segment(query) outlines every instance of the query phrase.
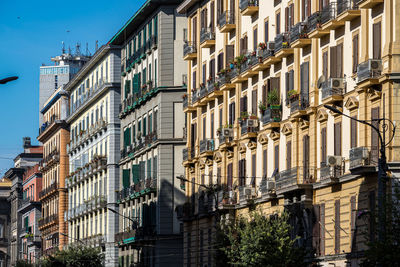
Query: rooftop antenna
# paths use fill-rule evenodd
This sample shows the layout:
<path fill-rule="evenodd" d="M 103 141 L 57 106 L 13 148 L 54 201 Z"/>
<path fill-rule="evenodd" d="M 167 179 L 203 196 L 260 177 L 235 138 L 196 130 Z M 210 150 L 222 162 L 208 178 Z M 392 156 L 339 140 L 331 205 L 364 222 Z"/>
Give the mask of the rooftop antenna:
<path fill-rule="evenodd" d="M 80 45 L 81 46 L 79 42 L 78 41 L 76 45 L 76 49 L 75 53 L 77 56 L 81 55 L 80 49 Z"/>
<path fill-rule="evenodd" d="M 71 47 L 69 45 L 68 50 L 68 54 L 72 55 L 71 54 L 72 52 L 71 51 Z"/>
<path fill-rule="evenodd" d="M 63 40 L 62 43 L 62 54 L 65 54 L 65 44 Z"/>
<path fill-rule="evenodd" d="M 88 46 L 88 42 L 86 42 L 86 56 L 88 56 L 90 54 Z"/>
<path fill-rule="evenodd" d="M 99 50 L 98 49 L 98 40 L 96 40 L 95 45 L 95 51 Z"/>

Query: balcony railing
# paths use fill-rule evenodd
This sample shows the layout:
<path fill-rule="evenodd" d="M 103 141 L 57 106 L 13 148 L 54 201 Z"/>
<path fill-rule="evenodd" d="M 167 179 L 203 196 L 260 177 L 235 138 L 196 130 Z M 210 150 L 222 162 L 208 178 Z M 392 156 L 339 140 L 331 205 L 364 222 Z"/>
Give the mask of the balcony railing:
<path fill-rule="evenodd" d="M 189 107 L 190 105 L 191 107 L 191 95 L 189 94 L 184 97 L 183 98 L 183 109 L 185 109 Z"/>
<path fill-rule="evenodd" d="M 329 80 L 324 82 L 322 85 L 322 100 L 323 100 L 329 97 L 336 96 L 342 96 L 344 92 L 343 84 L 344 86 L 344 79 L 336 78 L 330 78 Z"/>
<path fill-rule="evenodd" d="M 321 168 L 320 169 L 320 182 L 323 183 L 328 183 L 337 182 L 339 178 L 339 177 L 343 175 L 343 166 L 331 166 L 322 164 Z"/>
<path fill-rule="evenodd" d="M 41 227 L 47 224 L 51 223 L 55 221 L 58 221 L 58 214 L 52 214 L 52 215 L 42 218 L 41 217 L 38 221 L 38 226 Z"/>
<path fill-rule="evenodd" d="M 330 4 L 323 8 L 323 9 L 320 14 L 320 23 L 323 24 L 331 20 L 335 19 L 336 15 L 336 2 L 331 2 Z"/>
<path fill-rule="evenodd" d="M 46 187 L 39 192 L 39 198 L 41 198 L 48 194 L 49 193 L 53 191 L 57 190 L 59 184 L 57 183 L 52 183 L 50 186 Z"/>
<path fill-rule="evenodd" d="M 342 0 L 337 2 L 337 15 L 339 15 L 349 10 L 356 10 L 358 9 L 358 5 L 356 1 L 354 0 Z"/>
<path fill-rule="evenodd" d="M 264 48 L 266 49 L 260 49 L 259 52 L 259 57 L 263 58 L 261 59 L 263 60 L 267 59 L 269 57 L 274 56 L 274 49 L 270 49 Z M 274 48 L 274 45 L 273 46 Z"/>
<path fill-rule="evenodd" d="M 191 101 L 193 105 L 194 104 L 199 100 L 199 92 L 196 88 L 193 92 L 192 90 L 192 97 Z"/>
<path fill-rule="evenodd" d="M 274 122 L 280 122 L 281 120 L 281 109 L 279 108 L 267 108 L 264 112 L 262 119 L 262 121 L 265 125 L 266 124 Z"/>
<path fill-rule="evenodd" d="M 289 33 L 280 33 L 282 34 L 278 34 L 275 38 L 275 51 L 274 49 L 275 54 L 281 50 L 290 47 L 290 38 Z"/>
<path fill-rule="evenodd" d="M 365 167 L 375 167 L 374 164 L 371 164 L 371 154 L 370 150 L 366 147 L 353 147 L 355 148 L 351 148 L 349 154 L 350 164 L 349 168 L 351 171 Z"/>
<path fill-rule="evenodd" d="M 183 47 L 184 54 L 183 52 L 184 57 L 189 54 L 196 53 L 197 53 L 197 51 L 196 44 L 192 42 L 188 42 L 188 41 L 184 43 L 184 49 Z"/>
<path fill-rule="evenodd" d="M 206 86 L 204 85 L 205 86 L 201 86 L 199 92 L 199 99 L 203 99 L 208 93 Z"/>
<path fill-rule="evenodd" d="M 258 119 L 248 119 L 240 121 L 241 131 L 241 135 L 244 135 L 250 133 L 257 133 L 259 130 Z M 257 124 L 253 126 L 253 125 L 248 122 L 254 122 Z"/>
<path fill-rule="evenodd" d="M 50 118 L 50 120 L 45 122 L 46 123 L 43 123 L 41 127 L 39 129 L 39 136 L 42 133 L 48 128 L 56 122 L 56 120 L 59 120 L 59 116 L 53 115 Z"/>
<path fill-rule="evenodd" d="M 226 72 L 218 75 L 218 82 L 219 86 L 221 86 L 225 85 L 225 84 L 230 82 L 231 73 L 230 71 L 228 72 L 229 71 Z"/>
<path fill-rule="evenodd" d="M 203 139 L 205 140 L 200 140 L 199 148 L 200 152 L 200 154 L 207 152 L 213 152 L 215 148 L 215 144 L 213 139 Z"/>
<path fill-rule="evenodd" d="M 307 25 L 307 24 L 303 22 L 299 22 L 290 29 L 290 42 L 292 43 L 297 40 L 300 39 L 308 38 L 307 32 L 308 34 Z"/>
<path fill-rule="evenodd" d="M 94 85 L 90 88 L 85 90 L 85 91 L 81 96 L 77 98 L 75 102 L 71 102 L 71 107 L 70 114 L 72 114 L 77 110 L 91 99 L 102 86 L 103 84 L 107 82 L 102 78 L 97 81 L 94 81 Z"/>
<path fill-rule="evenodd" d="M 228 24 L 235 24 L 235 16 L 234 11 L 228 10 L 226 11 L 224 11 L 220 16 L 218 22 L 219 27 L 221 28 Z"/>
<path fill-rule="evenodd" d="M 382 70 L 382 61 L 379 59 L 370 59 L 366 61 L 361 63 L 357 66 L 357 71 L 358 81 L 359 83 L 368 79 L 374 79 L 378 78 L 381 74 Z"/>
<path fill-rule="evenodd" d="M 296 112 L 299 111 L 305 110 L 308 106 L 309 108 L 309 100 L 304 97 L 300 97 L 300 95 L 296 95 L 298 96 L 294 96 L 289 100 L 290 104 L 290 108 L 291 114 Z"/>
<path fill-rule="evenodd" d="M 240 0 L 239 7 L 241 10 L 245 10 L 246 8 L 255 6 L 259 6 L 259 4 L 258 0 Z"/>
<path fill-rule="evenodd" d="M 189 158 L 189 153 L 188 148 L 184 148 L 182 151 L 182 153 L 183 161 L 187 161 Z"/>
<path fill-rule="evenodd" d="M 311 184 L 315 181 L 314 176 L 313 169 L 309 167 L 296 167 L 280 172 L 276 177 L 276 188 L 277 194 L 283 193 L 298 189 L 300 187 L 297 185 L 306 185 Z"/>
<path fill-rule="evenodd" d="M 307 28 L 309 32 L 313 31 L 320 28 L 322 24 L 321 21 L 322 16 L 322 12 L 320 11 L 318 11 L 314 13 L 308 18 L 308 21 Z"/>
<path fill-rule="evenodd" d="M 215 36 L 214 29 L 210 28 L 202 28 L 200 32 L 200 43 L 211 40 L 215 40 Z"/>
<path fill-rule="evenodd" d="M 219 83 L 217 82 L 213 79 L 207 82 L 207 88 L 208 94 L 210 94 L 215 91 L 218 90 L 219 90 Z"/>

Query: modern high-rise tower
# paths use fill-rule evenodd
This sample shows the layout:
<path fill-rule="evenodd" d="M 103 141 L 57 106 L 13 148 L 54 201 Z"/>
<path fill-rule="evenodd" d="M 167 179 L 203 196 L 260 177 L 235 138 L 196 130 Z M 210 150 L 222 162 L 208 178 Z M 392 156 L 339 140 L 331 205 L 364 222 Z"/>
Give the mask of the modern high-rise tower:
<path fill-rule="evenodd" d="M 40 67 L 40 73 L 39 96 L 39 111 L 43 109 L 45 103 L 54 92 L 62 85 L 66 84 L 79 70 L 90 58 L 90 56 L 81 54 L 80 50 L 80 46 L 78 43 L 75 50 L 75 53 L 72 53 L 70 49 L 67 53 L 63 47 L 62 54 L 58 56 L 50 58 L 53 63 L 54 61 L 54 65 L 48 66 L 44 65 Z M 43 122 L 43 114 L 39 112 L 39 126 L 41 126 Z"/>

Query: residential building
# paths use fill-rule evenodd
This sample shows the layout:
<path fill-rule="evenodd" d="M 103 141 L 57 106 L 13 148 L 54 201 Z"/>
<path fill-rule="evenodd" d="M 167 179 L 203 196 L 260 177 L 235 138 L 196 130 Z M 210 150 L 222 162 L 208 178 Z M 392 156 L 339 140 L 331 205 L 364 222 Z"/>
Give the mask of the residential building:
<path fill-rule="evenodd" d="M 182 159 L 182 150 L 185 144 L 184 133 L 185 120 L 182 110 L 182 95 L 186 90 L 186 65 L 182 58 L 185 22 L 186 18 L 176 13 L 176 6 L 180 1 L 161 1 L 148 0 L 143 5 L 111 40 L 111 44 L 122 45 L 121 57 L 122 85 L 120 114 L 121 124 L 121 139 L 120 182 L 118 195 L 120 228 L 116 238 L 119 249 L 119 266 L 181 266 L 183 260 L 181 225 L 174 211 L 177 205 L 184 203 L 184 193 L 179 187 L 179 181 L 175 176 L 183 174 Z"/>
<path fill-rule="evenodd" d="M 37 263 L 41 255 L 41 245 L 42 241 L 40 232 L 39 230 L 38 221 L 41 217 L 41 204 L 39 201 L 39 193 L 42 187 L 42 175 L 39 171 L 39 163 L 32 167 L 28 168 L 23 175 L 22 188 L 22 199 L 19 203 L 18 212 L 22 220 L 22 226 L 20 234 L 18 237 L 22 246 L 22 254 L 21 258 L 32 264 Z"/>
<path fill-rule="evenodd" d="M 21 204 L 23 193 L 23 189 L 22 185 L 23 181 L 23 175 L 27 169 L 34 166 L 39 163 L 42 158 L 42 151 L 44 149 L 40 146 L 32 146 L 30 137 L 23 137 L 23 146 L 24 152 L 20 153 L 14 160 L 14 167 L 9 169 L 3 176 L 11 182 L 11 189 L 7 200 L 10 204 L 11 213 L 10 211 L 11 220 L 9 232 L 9 247 L 10 265 L 15 266 L 17 260 L 23 258 L 23 247 L 20 238 L 19 238 L 22 231 L 22 226 L 23 224 L 21 214 L 17 212 Z"/>
<path fill-rule="evenodd" d="M 0 181 L 0 267 L 10 267 L 10 248 L 9 244 L 10 238 L 10 231 L 11 217 L 10 215 L 11 211 L 10 207 L 10 203 L 7 198 L 9 197 L 12 184 L 11 181 L 3 177 Z"/>
<path fill-rule="evenodd" d="M 105 266 L 116 266 L 118 261 L 118 249 L 115 245 L 114 240 L 115 235 L 118 230 L 118 216 L 106 208 L 116 209 L 116 191 L 119 187 L 119 169 L 118 165 L 120 157 L 119 149 L 120 135 L 120 122 L 118 118 L 118 110 L 120 102 L 120 47 L 109 44 L 100 47 L 93 56 L 64 88 L 70 96 L 69 116 L 67 122 L 70 126 L 70 143 L 66 146 L 69 157 L 69 174 L 66 180 L 66 186 L 68 193 L 68 209 L 65 213 L 65 217 L 68 222 L 68 232 L 69 244 L 78 242 L 100 247 L 105 254 Z"/>
<path fill-rule="evenodd" d="M 44 122 L 39 130 L 38 141 L 43 144 L 43 159 L 40 165 L 40 170 L 42 174 L 42 184 L 38 196 L 41 203 L 41 217 L 38 222 L 38 226 L 40 230 L 42 238 L 42 248 L 43 255 L 50 255 L 59 249 L 60 251 L 68 243 L 67 230 L 68 226 L 64 218 L 64 213 L 68 206 L 67 192 L 65 184 L 65 179 L 69 171 L 69 161 L 66 146 L 69 141 L 69 126 L 66 121 L 68 114 L 69 102 L 67 93 L 61 85 L 49 98 L 41 110 L 44 120 Z"/>
<path fill-rule="evenodd" d="M 90 58 L 90 55 L 83 55 L 80 51 L 80 46 L 81 45 L 77 44 L 76 49 L 74 53 L 71 52 L 71 48 L 67 53 L 63 47 L 61 55 L 51 58 L 51 61 L 55 64 L 47 66 L 43 64 L 40 68 L 39 96 L 39 110 L 42 110 L 48 100 L 54 93 L 59 87 L 69 82 L 69 81 Z M 39 125 L 41 126 L 44 121 L 42 112 L 39 115 Z"/>
<path fill-rule="evenodd" d="M 374 224 L 365 225 L 368 218 L 356 215 L 363 210 L 374 211 L 377 197 L 377 162 L 379 155 L 378 134 L 368 126 L 357 123 L 349 117 L 365 120 L 384 118 L 395 120 L 398 108 L 398 73 L 399 45 L 398 34 L 400 27 L 393 10 L 399 7 L 399 1 L 378 1 L 365 0 L 347 1 L 285 1 L 216 0 L 212 1 L 185 1 L 177 8 L 178 12 L 187 16 L 188 41 L 185 45 L 184 59 L 188 61 L 188 86 L 184 109 L 188 122 L 187 148 L 184 152 L 185 178 L 191 181 L 186 183 L 187 203 L 182 207 L 184 226 L 184 266 L 197 266 L 212 265 L 212 239 L 216 210 L 221 216 L 239 216 L 248 213 L 248 203 L 255 203 L 266 215 L 285 210 L 290 212 L 295 235 L 299 235 L 298 245 L 314 250 L 322 265 L 346 266 L 346 261 L 354 265 L 359 263 L 365 240 L 362 229 L 369 229 L 374 239 Z M 391 138 L 392 124 L 386 133 L 387 157 L 392 178 L 398 177 L 398 170 L 395 164 L 399 159 L 398 140 Z M 224 190 L 218 194 L 218 210 L 199 184 L 220 184 Z M 333 105 L 343 111 L 346 117 L 324 109 L 324 104 Z"/>

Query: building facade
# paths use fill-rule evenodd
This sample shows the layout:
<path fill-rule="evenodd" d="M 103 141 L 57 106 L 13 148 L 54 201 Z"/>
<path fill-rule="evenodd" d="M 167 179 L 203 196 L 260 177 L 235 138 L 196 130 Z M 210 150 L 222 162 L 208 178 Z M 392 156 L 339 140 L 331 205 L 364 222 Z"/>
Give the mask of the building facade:
<path fill-rule="evenodd" d="M 66 151 L 66 146 L 69 141 L 69 127 L 66 122 L 69 105 L 67 92 L 60 86 L 47 100 L 44 106 L 41 110 L 44 120 L 44 122 L 39 130 L 38 141 L 43 144 L 43 159 L 40 165 L 40 170 L 42 174 L 42 185 L 38 196 L 41 203 L 41 217 L 38 223 L 42 238 L 42 249 L 43 255 L 50 255 L 59 249 L 60 251 L 68 242 L 68 238 L 64 235 L 68 234 L 67 223 L 64 219 L 64 213 L 68 206 L 67 191 L 65 185 L 65 179 L 69 171 L 69 164 L 68 155 Z"/>
<path fill-rule="evenodd" d="M 122 84 L 120 116 L 121 122 L 121 138 L 120 185 L 118 195 L 120 227 L 116 238 L 119 248 L 119 266 L 181 266 L 183 257 L 182 252 L 182 229 L 174 211 L 177 205 L 184 202 L 184 193 L 179 187 L 179 181 L 176 176 L 183 173 L 182 160 L 182 150 L 185 144 L 184 133 L 185 120 L 182 110 L 182 95 L 186 90 L 186 65 L 182 58 L 185 17 L 176 13 L 177 1 L 158 1 L 148 0 L 112 39 L 111 43 L 122 46 L 121 58 Z"/>
<path fill-rule="evenodd" d="M 68 231 L 69 243 L 83 242 L 89 245 L 99 246 L 105 254 L 105 266 L 116 266 L 118 262 L 118 249 L 114 243 L 114 238 L 118 228 L 118 216 L 107 209 L 116 209 L 116 191 L 119 187 L 119 169 L 118 164 L 120 157 L 120 122 L 118 118 L 118 110 L 120 102 L 120 47 L 107 44 L 99 49 L 90 60 L 65 87 L 70 97 L 69 117 L 67 121 L 70 126 L 70 142 L 67 148 L 69 159 L 69 173 L 66 183 L 69 198 L 67 211 L 64 216 L 68 222 Z"/>
<path fill-rule="evenodd" d="M 22 199 L 19 203 L 18 212 L 22 220 L 22 228 L 19 237 L 22 247 L 22 254 L 21 258 L 30 263 L 36 263 L 42 254 L 41 251 L 41 245 L 42 241 L 39 229 L 38 221 L 41 217 L 41 204 L 39 201 L 39 193 L 42 187 L 42 175 L 39 171 L 39 164 L 27 169 L 23 175 L 22 188 Z"/>
<path fill-rule="evenodd" d="M 67 53 L 63 48 L 62 54 L 58 56 L 51 58 L 55 65 L 48 65 L 50 66 L 42 65 L 40 68 L 39 97 L 39 110 L 42 110 L 49 99 L 59 87 L 69 82 L 69 81 L 90 58 L 88 55 L 84 55 L 80 53 L 79 45 L 77 45 L 77 48 L 74 54 L 73 54 L 70 49 Z M 39 124 L 41 127 L 44 121 L 42 112 L 39 115 Z"/>
<path fill-rule="evenodd" d="M 8 197 L 9 197 L 12 184 L 11 181 L 3 177 L 0 181 L 0 267 L 10 267 L 10 248 L 9 244 L 10 238 L 10 229 L 11 219 L 10 212 L 11 214 L 10 204 L 8 201 Z"/>
<path fill-rule="evenodd" d="M 24 152 L 19 154 L 14 160 L 14 167 L 9 169 L 4 176 L 7 179 L 12 182 L 10 194 L 8 198 L 10 205 L 11 213 L 10 211 L 11 219 L 9 237 L 9 245 L 10 265 L 15 266 L 17 259 L 23 259 L 23 248 L 20 237 L 22 230 L 22 226 L 23 224 L 21 215 L 18 211 L 23 195 L 23 189 L 22 185 L 24 172 L 29 168 L 34 166 L 39 163 L 42 158 L 42 152 L 43 148 L 40 146 L 32 146 L 29 137 L 24 137 L 23 142 L 23 146 Z"/>
<path fill-rule="evenodd" d="M 298 244 L 315 251 L 312 256 L 322 261 L 322 265 L 346 266 L 347 263 L 358 264 L 365 239 L 362 229 L 367 229 L 372 233 L 369 238 L 374 238 L 374 226 L 358 216 L 361 210 L 373 211 L 376 205 L 377 175 L 376 169 L 379 153 L 378 134 L 365 125 L 359 124 L 348 117 L 366 120 L 385 118 L 396 120 L 399 98 L 397 94 L 398 89 L 399 31 L 399 17 L 394 10 L 400 6 L 397 0 L 373 1 L 369 0 L 351 1 L 284 1 L 217 0 L 213 1 L 184 1 L 178 8 L 178 12 L 187 16 L 188 37 L 184 49 L 184 59 L 188 61 L 188 84 L 184 107 L 188 123 L 187 147 L 184 152 L 185 178 L 191 181 L 186 183 L 187 203 L 182 207 L 184 226 L 184 266 L 212 266 L 212 245 L 215 206 L 198 184 L 220 184 L 224 190 L 218 194 L 219 213 L 235 216 L 248 214 L 248 203 L 256 203 L 266 215 L 285 210 L 290 212 L 295 234 L 300 237 Z M 389 169 L 394 180 L 399 175 L 394 163 L 399 160 L 398 139 L 390 140 L 391 125 L 386 135 Z M 324 108 L 324 104 L 333 105 L 349 117 L 339 115 Z"/>

